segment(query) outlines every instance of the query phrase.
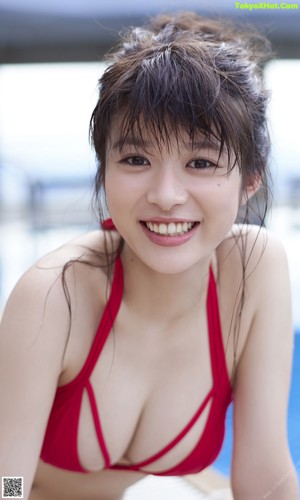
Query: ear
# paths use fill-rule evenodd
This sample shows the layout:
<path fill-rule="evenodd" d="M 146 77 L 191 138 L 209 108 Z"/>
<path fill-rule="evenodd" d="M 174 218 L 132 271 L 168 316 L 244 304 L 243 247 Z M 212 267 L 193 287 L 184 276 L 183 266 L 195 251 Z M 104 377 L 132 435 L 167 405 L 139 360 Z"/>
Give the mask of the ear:
<path fill-rule="evenodd" d="M 251 198 L 251 197 L 255 195 L 262 185 L 262 180 L 260 176 L 259 175 L 251 174 L 253 175 L 249 176 L 246 182 L 242 188 L 241 195 L 240 205 L 242 206 L 246 204 Z"/>

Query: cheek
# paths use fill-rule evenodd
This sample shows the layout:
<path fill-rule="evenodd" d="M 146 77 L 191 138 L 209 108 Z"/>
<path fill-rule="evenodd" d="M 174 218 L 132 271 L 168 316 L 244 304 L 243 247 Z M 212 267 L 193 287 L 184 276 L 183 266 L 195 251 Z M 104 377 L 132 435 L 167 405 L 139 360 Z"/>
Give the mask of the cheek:
<path fill-rule="evenodd" d="M 107 206 L 112 217 L 113 213 L 120 212 L 120 207 L 124 206 L 124 201 L 122 197 L 122 195 L 120 191 L 115 185 L 108 183 L 107 182 L 105 193 Z"/>
<path fill-rule="evenodd" d="M 241 184 L 240 179 L 235 177 L 231 178 L 225 178 L 216 180 L 212 186 L 206 198 L 212 213 L 218 218 L 221 224 L 233 223 L 236 218 L 240 206 L 241 192 Z"/>
<path fill-rule="evenodd" d="M 120 190 L 116 181 L 113 174 L 112 173 L 108 167 L 106 174 L 105 181 L 105 197 L 107 206 L 111 215 L 113 210 L 117 203 L 118 206 L 118 201 L 120 198 Z M 119 197 L 118 195 L 119 192 Z"/>
<path fill-rule="evenodd" d="M 106 204 L 110 215 L 113 219 L 116 224 L 120 221 L 122 221 L 126 218 L 127 214 L 131 213 L 133 206 L 136 192 L 134 188 L 130 184 L 129 186 L 128 180 L 113 168 L 107 171 L 105 182 L 105 190 Z"/>
<path fill-rule="evenodd" d="M 233 177 L 224 177 L 213 181 L 203 187 L 201 194 L 208 200 L 213 204 L 223 204 L 229 206 L 239 202 L 241 195 L 241 183 L 239 178 Z"/>
<path fill-rule="evenodd" d="M 220 182 L 218 182 L 218 189 L 223 191 L 224 196 L 229 204 L 235 204 L 239 205 L 241 200 L 242 192 L 242 181 L 241 177 L 239 173 L 234 170 L 230 175 L 225 178 Z"/>

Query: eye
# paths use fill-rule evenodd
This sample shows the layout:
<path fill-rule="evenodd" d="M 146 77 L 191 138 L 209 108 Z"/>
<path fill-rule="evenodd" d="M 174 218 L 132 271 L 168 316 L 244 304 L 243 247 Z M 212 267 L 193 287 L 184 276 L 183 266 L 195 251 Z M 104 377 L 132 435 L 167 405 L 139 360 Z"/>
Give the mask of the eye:
<path fill-rule="evenodd" d="M 209 160 L 201 158 L 197 158 L 197 159 L 192 160 L 186 165 L 189 167 L 196 170 L 202 170 L 215 169 L 217 168 L 216 164 Z"/>
<path fill-rule="evenodd" d="M 144 166 L 149 165 L 149 161 L 145 158 L 141 156 L 135 155 L 131 155 L 133 156 L 127 156 L 127 157 L 122 159 L 121 162 L 122 163 L 126 163 L 133 166 Z"/>

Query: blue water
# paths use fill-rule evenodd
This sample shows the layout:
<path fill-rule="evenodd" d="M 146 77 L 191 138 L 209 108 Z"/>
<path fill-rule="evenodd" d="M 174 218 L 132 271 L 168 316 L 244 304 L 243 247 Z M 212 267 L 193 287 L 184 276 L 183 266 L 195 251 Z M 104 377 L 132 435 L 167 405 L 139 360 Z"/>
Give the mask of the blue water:
<path fill-rule="evenodd" d="M 288 437 L 290 449 L 293 461 L 295 465 L 300 483 L 300 330 L 295 336 L 294 360 L 293 365 L 291 387 L 288 411 Z M 227 412 L 226 428 L 226 432 L 224 444 L 220 454 L 214 464 L 214 467 L 228 476 L 230 475 L 230 465 L 232 450 L 232 404 Z"/>

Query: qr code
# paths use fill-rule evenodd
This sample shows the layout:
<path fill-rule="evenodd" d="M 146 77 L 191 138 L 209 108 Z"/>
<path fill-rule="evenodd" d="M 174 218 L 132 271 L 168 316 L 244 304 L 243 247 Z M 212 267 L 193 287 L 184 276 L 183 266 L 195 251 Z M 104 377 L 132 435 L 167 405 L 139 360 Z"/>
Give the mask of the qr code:
<path fill-rule="evenodd" d="M 11 499 L 18 498 L 23 498 L 23 477 L 2 477 L 2 498 L 13 498 Z"/>

